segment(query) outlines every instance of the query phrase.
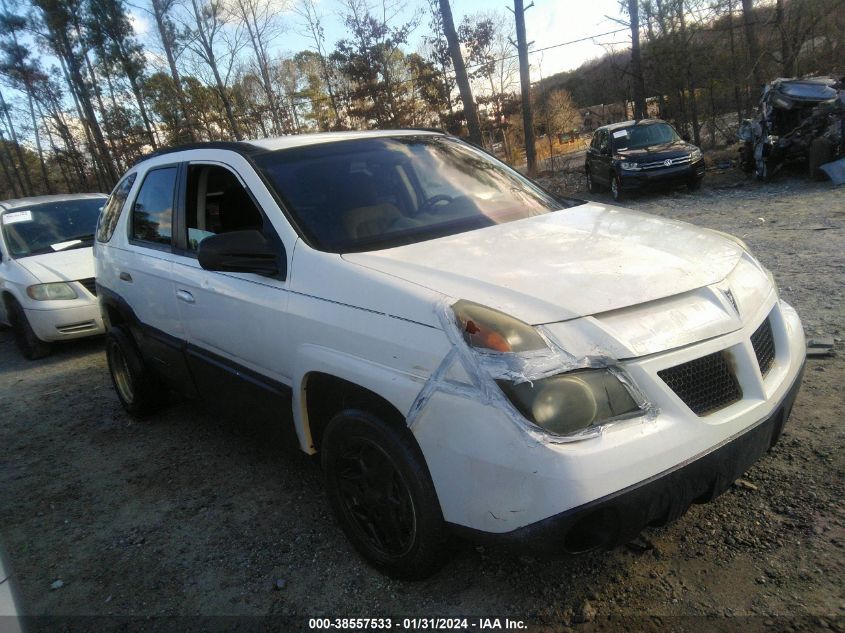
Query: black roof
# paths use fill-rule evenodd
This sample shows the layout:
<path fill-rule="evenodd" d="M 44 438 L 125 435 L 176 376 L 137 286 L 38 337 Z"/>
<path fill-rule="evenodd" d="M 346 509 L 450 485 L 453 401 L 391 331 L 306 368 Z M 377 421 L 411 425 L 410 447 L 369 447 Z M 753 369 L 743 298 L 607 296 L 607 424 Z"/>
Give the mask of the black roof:
<path fill-rule="evenodd" d="M 198 149 L 217 149 L 233 151 L 244 156 L 253 156 L 267 152 L 268 150 L 245 141 L 208 141 L 184 144 L 160 149 L 142 156 L 132 165 L 134 166 L 152 158 L 177 152 Z"/>

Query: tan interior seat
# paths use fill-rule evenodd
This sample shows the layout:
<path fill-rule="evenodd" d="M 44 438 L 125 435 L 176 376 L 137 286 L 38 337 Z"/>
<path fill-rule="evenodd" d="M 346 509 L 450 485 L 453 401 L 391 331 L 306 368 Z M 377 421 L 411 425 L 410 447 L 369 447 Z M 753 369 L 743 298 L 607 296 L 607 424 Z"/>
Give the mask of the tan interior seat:
<path fill-rule="evenodd" d="M 383 233 L 396 221 L 400 219 L 402 215 L 398 208 L 392 204 L 385 203 L 359 207 L 347 210 L 343 215 L 343 223 L 349 237 L 353 239 L 357 239 L 369 237 Z"/>

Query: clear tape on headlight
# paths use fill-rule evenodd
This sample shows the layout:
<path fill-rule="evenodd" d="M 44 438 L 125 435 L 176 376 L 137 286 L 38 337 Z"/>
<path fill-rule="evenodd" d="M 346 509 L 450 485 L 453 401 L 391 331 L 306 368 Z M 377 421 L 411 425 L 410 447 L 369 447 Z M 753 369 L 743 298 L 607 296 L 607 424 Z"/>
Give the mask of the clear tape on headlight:
<path fill-rule="evenodd" d="M 545 343 L 545 348 L 519 352 L 502 352 L 470 346 L 464 336 L 465 323 L 458 321 L 451 301 L 444 299 L 434 309 L 452 348 L 428 379 L 411 406 L 407 418 L 407 425 L 412 429 L 435 392 L 445 392 L 473 399 L 487 405 L 493 405 L 506 413 L 529 436 L 538 442 L 557 443 L 568 443 L 598 436 L 602 433 L 606 425 L 619 419 L 608 419 L 580 431 L 564 435 L 551 432 L 540 427 L 520 412 L 496 382 L 506 381 L 514 385 L 530 383 L 577 370 L 604 369 L 623 385 L 640 410 L 639 419 L 653 420 L 659 411 L 636 386 L 616 360 L 608 356 L 593 356 L 575 357 L 558 346 L 542 326 L 532 328 Z M 468 383 L 450 378 L 449 373 L 457 363 L 470 379 Z"/>

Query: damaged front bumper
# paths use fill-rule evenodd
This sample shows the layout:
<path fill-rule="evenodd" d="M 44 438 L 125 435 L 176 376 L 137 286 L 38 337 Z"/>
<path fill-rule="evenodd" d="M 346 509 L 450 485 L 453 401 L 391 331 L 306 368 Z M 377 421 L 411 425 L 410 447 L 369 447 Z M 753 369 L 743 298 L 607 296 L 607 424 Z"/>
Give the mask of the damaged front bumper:
<path fill-rule="evenodd" d="M 803 366 L 783 400 L 771 415 L 711 450 L 646 480 L 619 491 L 510 532 L 496 534 L 455 526 L 456 531 L 477 541 L 504 544 L 515 544 L 528 549 L 578 554 L 600 548 L 607 548 L 629 542 L 645 527 L 664 525 L 681 517 L 693 503 L 706 503 L 719 496 L 778 441 L 800 388 Z"/>
<path fill-rule="evenodd" d="M 738 330 L 679 348 L 619 362 L 618 366 L 646 396 L 650 408 L 642 416 L 609 424 L 595 437 L 574 442 L 557 442 L 547 434 L 526 432 L 525 425 L 515 423 L 512 412 L 470 390 L 444 388 L 428 390 L 424 407 L 415 411 L 411 427 L 428 464 L 445 520 L 460 531 L 510 541 L 549 539 L 551 546 L 574 552 L 617 542 L 647 525 L 677 518 L 690 504 L 717 495 L 769 447 L 786 418 L 799 383 L 805 356 L 803 328 L 795 311 L 772 294 Z M 716 411 L 698 417 L 657 373 L 715 353 L 728 357 L 741 389 L 741 398 Z M 771 367 L 762 373 L 750 339 L 766 318 L 771 323 L 775 352 Z M 710 478 L 701 476 L 715 461 L 726 464 Z M 597 533 L 595 544 L 579 536 L 579 532 Z M 459 376 L 441 376 L 443 385 L 459 382 Z M 566 536 L 576 525 L 581 527 L 568 541 Z"/>

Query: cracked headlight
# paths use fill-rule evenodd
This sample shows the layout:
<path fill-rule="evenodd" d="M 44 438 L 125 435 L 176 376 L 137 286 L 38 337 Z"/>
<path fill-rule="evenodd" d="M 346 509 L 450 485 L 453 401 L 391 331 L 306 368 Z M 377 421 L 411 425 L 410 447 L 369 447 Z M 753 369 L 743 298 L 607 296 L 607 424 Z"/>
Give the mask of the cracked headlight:
<path fill-rule="evenodd" d="M 470 347 L 501 352 L 523 352 L 547 348 L 545 341 L 533 327 L 513 317 L 488 307 L 465 300 L 458 300 L 452 307 L 460 330 L 465 340 Z"/>
<path fill-rule="evenodd" d="M 56 282 L 54 283 L 38 284 L 27 287 L 26 291 L 29 297 L 35 300 L 41 301 L 48 300 L 71 300 L 77 298 L 77 293 L 70 285 L 64 282 Z"/>
<path fill-rule="evenodd" d="M 691 151 L 690 156 L 690 162 L 694 163 L 702 159 L 702 153 L 700 149 L 696 148 Z"/>
<path fill-rule="evenodd" d="M 635 171 L 642 170 L 638 163 L 632 162 L 620 162 L 620 166 L 623 170 L 630 171 Z"/>
<path fill-rule="evenodd" d="M 577 371 L 538 380 L 516 384 L 505 381 L 496 381 L 501 389 L 524 417 L 545 430 L 558 435 L 573 435 L 614 419 L 638 414 L 642 411 L 625 386 L 611 371 L 603 369 Z"/>

